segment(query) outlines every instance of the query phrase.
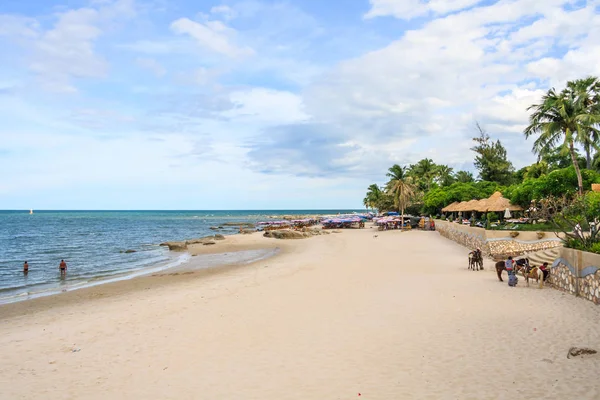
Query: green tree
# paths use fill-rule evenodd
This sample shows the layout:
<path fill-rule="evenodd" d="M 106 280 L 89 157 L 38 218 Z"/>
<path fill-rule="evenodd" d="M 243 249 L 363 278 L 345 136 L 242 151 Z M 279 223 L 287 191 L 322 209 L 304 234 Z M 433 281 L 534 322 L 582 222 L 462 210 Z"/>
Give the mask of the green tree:
<path fill-rule="evenodd" d="M 408 176 L 412 177 L 414 182 L 423 190 L 428 190 L 430 189 L 437 172 L 437 167 L 433 160 L 425 158 L 419 161 L 415 164 L 410 166 L 406 172 Z"/>
<path fill-rule="evenodd" d="M 446 165 L 438 165 L 436 169 L 436 179 L 439 184 L 443 187 L 448 186 L 455 182 L 455 178 L 453 172 L 453 168 Z"/>
<path fill-rule="evenodd" d="M 482 180 L 496 182 L 503 185 L 511 182 L 514 170 L 511 162 L 507 158 L 507 154 L 506 150 L 499 140 L 493 142 L 490 137 L 478 123 L 475 123 L 480 136 L 472 139 L 477 143 L 471 150 L 477 154 L 474 161 L 475 166 L 479 171 L 479 175 Z"/>
<path fill-rule="evenodd" d="M 586 114 L 598 116 L 600 113 L 600 79 L 591 76 L 583 79 L 568 82 L 566 89 L 570 97 L 574 98 L 579 107 L 583 109 Z M 592 126 L 580 132 L 580 142 L 585 152 L 586 168 L 591 170 L 592 164 L 592 150 L 598 150 L 598 143 L 600 135 L 598 129 Z"/>
<path fill-rule="evenodd" d="M 457 182 L 466 183 L 474 182 L 475 180 L 472 173 L 467 171 L 461 171 L 463 170 L 456 172 L 455 178 Z"/>
<path fill-rule="evenodd" d="M 393 196 L 394 202 L 394 206 L 401 212 L 402 218 L 402 224 L 404 223 L 403 219 L 404 211 L 415 195 L 416 190 L 411 177 L 406 174 L 406 169 L 396 164 L 389 169 L 387 175 L 390 179 L 386 186 L 387 193 Z"/>
<path fill-rule="evenodd" d="M 553 171 L 538 178 L 527 178 L 520 184 L 510 186 L 503 191 L 503 195 L 513 203 L 526 207 L 530 204 L 532 200 L 540 200 L 551 196 L 556 197 L 560 197 L 565 196 L 569 198 L 578 193 L 577 189 L 578 185 L 578 178 L 574 166 Z M 592 183 L 600 183 L 600 173 L 590 170 L 582 170 L 582 184 L 584 190 L 589 190 Z"/>
<path fill-rule="evenodd" d="M 374 209 L 377 208 L 382 199 L 383 193 L 377 184 L 371 184 L 367 190 L 366 196 L 363 202 L 364 205 L 368 208 Z"/>
<path fill-rule="evenodd" d="M 586 145 L 591 142 L 591 131 L 597 131 L 594 125 L 600 120 L 595 106 L 586 106 L 576 90 L 572 88 L 575 84 L 568 84 L 566 89 L 558 93 L 553 87 L 542 97 L 541 103 L 530 106 L 527 110 L 533 112 L 530 116 L 529 123 L 524 132 L 526 139 L 536 134 L 538 136 L 533 145 L 533 152 L 539 155 L 554 149 L 559 149 L 564 153 L 570 154 L 577 178 L 579 195 L 583 194 L 583 185 L 581 171 L 579 166 L 575 149 L 576 144 Z"/>
<path fill-rule="evenodd" d="M 447 200 L 448 196 L 448 192 L 446 188 L 436 187 L 425 193 L 423 200 L 423 212 L 427 214 L 437 214 L 442 208 L 451 203 L 451 202 Z"/>
<path fill-rule="evenodd" d="M 526 171 L 523 178 L 525 179 L 530 178 L 538 178 L 542 176 L 542 175 L 546 175 L 549 171 L 549 168 L 547 163 L 543 161 L 539 161 L 541 162 L 535 163 L 533 164 L 527 167 L 526 166 Z"/>
<path fill-rule="evenodd" d="M 553 148 L 539 155 L 539 160 L 544 162 L 548 164 L 549 172 L 559 169 L 566 168 L 573 165 L 571 157 L 569 153 L 563 152 L 561 148 Z M 578 164 L 581 169 L 585 168 L 586 161 L 584 157 L 580 156 L 578 149 L 575 149 L 576 156 L 578 161 Z M 599 152 L 596 155 L 600 154 Z"/>

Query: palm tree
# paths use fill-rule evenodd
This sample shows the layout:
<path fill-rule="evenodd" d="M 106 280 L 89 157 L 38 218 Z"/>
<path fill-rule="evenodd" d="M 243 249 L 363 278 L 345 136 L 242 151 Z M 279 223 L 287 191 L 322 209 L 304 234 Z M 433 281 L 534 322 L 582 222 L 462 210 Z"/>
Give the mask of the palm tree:
<path fill-rule="evenodd" d="M 539 133 L 539 137 L 534 141 L 533 152 L 540 155 L 548 152 L 555 148 L 560 148 L 565 152 L 569 152 L 577 175 L 579 195 L 583 194 L 583 185 L 581 173 L 577 160 L 575 149 L 575 143 L 584 144 L 589 136 L 591 130 L 597 131 L 593 125 L 597 123 L 599 119 L 595 107 L 585 107 L 583 101 L 577 96 L 573 90 L 566 89 L 559 93 L 552 87 L 542 98 L 542 102 L 528 107 L 527 111 L 534 110 L 530 117 L 530 123 L 524 131 L 526 138 Z"/>
<path fill-rule="evenodd" d="M 368 208 L 375 209 L 380 201 L 382 197 L 383 193 L 379 187 L 379 186 L 375 184 L 371 184 L 368 188 L 366 196 L 364 200 L 363 199 L 363 204 Z"/>
<path fill-rule="evenodd" d="M 443 186 L 447 186 L 451 185 L 454 181 L 455 179 L 453 175 L 453 168 L 450 167 L 446 165 L 438 165 L 436 169 L 437 180 L 440 185 Z"/>
<path fill-rule="evenodd" d="M 401 219 L 402 227 L 404 224 L 404 211 L 411 201 L 415 194 L 415 188 L 411 177 L 407 176 L 405 168 L 399 166 L 396 164 L 389 169 L 387 175 L 390 179 L 386 186 L 387 192 L 393 196 L 395 206 L 401 213 Z"/>
<path fill-rule="evenodd" d="M 430 190 L 432 182 L 435 176 L 437 168 L 436 164 L 434 163 L 432 159 L 426 159 L 419 160 L 416 164 L 410 166 L 409 176 L 412 176 L 415 181 L 420 180 L 425 183 L 422 189 Z"/>
<path fill-rule="evenodd" d="M 458 182 L 465 183 L 470 183 L 475 181 L 474 177 L 472 173 L 467 171 L 461 170 L 456 173 L 455 178 Z"/>
<path fill-rule="evenodd" d="M 599 115 L 600 99 L 600 79 L 591 76 L 583 79 L 568 82 L 566 89 L 575 100 L 579 107 L 585 110 L 592 115 Z M 592 149 L 598 150 L 598 143 L 600 136 L 597 129 L 590 129 L 581 133 L 581 144 L 585 152 L 586 158 L 586 168 L 591 170 L 592 164 Z"/>

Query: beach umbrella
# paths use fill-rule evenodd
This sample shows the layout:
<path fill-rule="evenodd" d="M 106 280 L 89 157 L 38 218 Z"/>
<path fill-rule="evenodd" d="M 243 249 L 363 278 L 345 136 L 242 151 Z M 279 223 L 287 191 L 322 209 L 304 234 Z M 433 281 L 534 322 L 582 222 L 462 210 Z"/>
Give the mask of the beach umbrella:
<path fill-rule="evenodd" d="M 509 208 L 506 208 L 505 210 L 504 217 L 507 218 L 511 218 L 511 213 Z"/>

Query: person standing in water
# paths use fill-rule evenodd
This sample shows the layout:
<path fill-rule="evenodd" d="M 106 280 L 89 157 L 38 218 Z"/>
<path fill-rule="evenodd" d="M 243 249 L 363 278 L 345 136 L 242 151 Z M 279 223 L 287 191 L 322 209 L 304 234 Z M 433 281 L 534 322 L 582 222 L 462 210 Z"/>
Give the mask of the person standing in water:
<path fill-rule="evenodd" d="M 29 266 L 27 261 L 25 261 L 23 265 L 23 272 L 26 276 L 28 274 Z"/>
<path fill-rule="evenodd" d="M 61 275 L 66 275 L 67 265 L 65 261 L 63 260 L 60 261 L 59 267 Z"/>

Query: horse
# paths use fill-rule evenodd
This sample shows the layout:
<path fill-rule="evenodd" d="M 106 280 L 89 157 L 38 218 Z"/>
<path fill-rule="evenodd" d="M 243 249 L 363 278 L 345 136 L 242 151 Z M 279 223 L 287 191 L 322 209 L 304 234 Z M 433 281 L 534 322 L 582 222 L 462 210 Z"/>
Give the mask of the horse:
<path fill-rule="evenodd" d="M 538 284 L 539 288 L 542 289 L 544 282 L 544 276 L 543 272 L 539 267 L 531 266 L 530 267 L 528 263 L 526 266 L 517 267 L 517 271 L 521 273 L 525 279 L 528 288 L 529 286 L 529 279 L 535 279 Z"/>
<path fill-rule="evenodd" d="M 495 266 L 497 273 L 498 278 L 500 282 L 504 282 L 501 276 L 502 272 L 506 270 L 506 268 L 505 261 L 499 261 L 497 262 L 496 262 Z M 527 258 L 523 258 L 521 259 L 515 260 L 516 268 L 518 272 L 521 269 L 525 266 L 529 267 L 529 259 Z"/>
<path fill-rule="evenodd" d="M 483 258 L 481 250 L 477 249 L 472 251 L 471 251 L 468 256 L 468 269 L 472 269 L 474 271 L 483 270 Z"/>

